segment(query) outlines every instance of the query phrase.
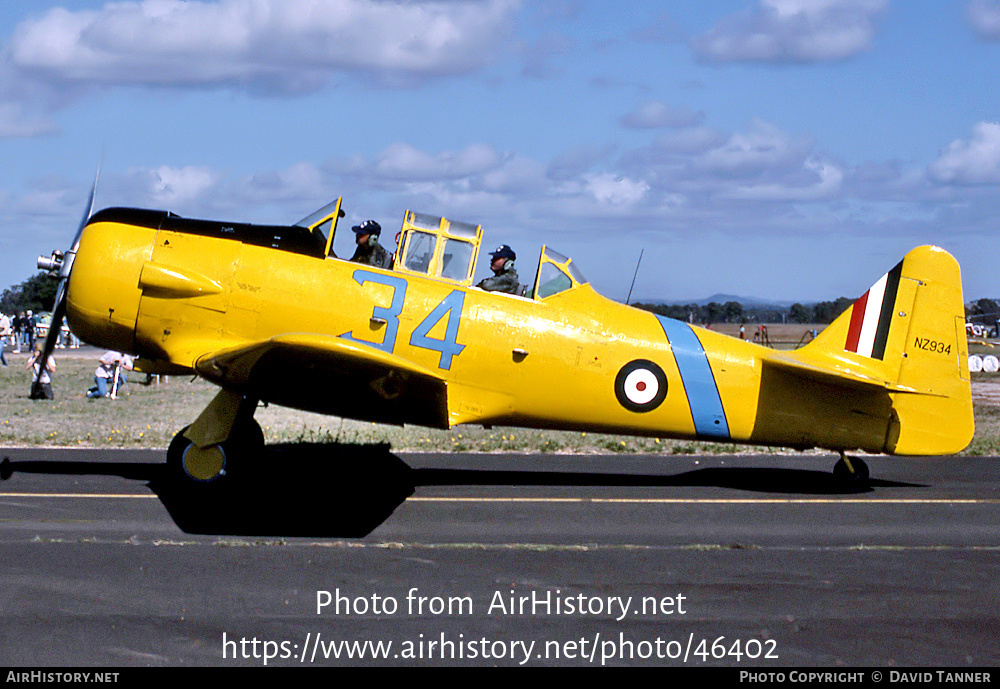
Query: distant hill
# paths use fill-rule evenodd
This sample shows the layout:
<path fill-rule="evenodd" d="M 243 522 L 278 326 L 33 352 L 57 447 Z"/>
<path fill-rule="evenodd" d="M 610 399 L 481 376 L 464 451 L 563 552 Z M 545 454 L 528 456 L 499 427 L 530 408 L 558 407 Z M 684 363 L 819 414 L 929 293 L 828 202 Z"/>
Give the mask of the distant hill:
<path fill-rule="evenodd" d="M 777 308 L 786 309 L 792 305 L 795 301 L 779 301 L 760 298 L 725 294 L 720 293 L 701 299 L 673 300 L 651 299 L 636 299 L 632 301 L 650 304 L 683 305 L 695 304 L 699 306 L 704 306 L 713 302 L 720 304 L 724 304 L 728 302 L 736 302 L 745 307 L 766 308 Z"/>

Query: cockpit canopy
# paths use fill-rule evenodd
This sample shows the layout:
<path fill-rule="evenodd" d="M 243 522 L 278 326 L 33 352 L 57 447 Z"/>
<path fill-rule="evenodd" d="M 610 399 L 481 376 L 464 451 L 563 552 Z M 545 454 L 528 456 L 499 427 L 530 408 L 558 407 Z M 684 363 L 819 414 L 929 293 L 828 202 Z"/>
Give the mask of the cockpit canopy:
<path fill-rule="evenodd" d="M 400 231 L 396 237 L 397 246 L 392 267 L 392 271 L 451 281 L 466 286 L 472 285 L 483 234 L 481 225 L 452 221 L 442 217 L 407 211 Z M 543 246 L 534 283 L 522 286 L 521 296 L 542 300 L 588 282 L 569 257 Z M 325 244 L 325 256 L 332 256 L 331 250 L 338 220 L 345 215 L 341 208 L 342 199 L 338 199 L 295 224 L 310 230 L 319 243 Z"/>
<path fill-rule="evenodd" d="M 574 264 L 571 259 L 543 245 L 541 252 L 533 295 L 536 299 L 543 299 L 568 290 L 578 285 L 586 284 L 587 280 Z"/>
<path fill-rule="evenodd" d="M 396 255 L 395 271 L 418 274 L 451 280 L 467 286 L 472 283 L 482 236 L 482 226 L 448 220 L 444 218 L 406 211 Z"/>

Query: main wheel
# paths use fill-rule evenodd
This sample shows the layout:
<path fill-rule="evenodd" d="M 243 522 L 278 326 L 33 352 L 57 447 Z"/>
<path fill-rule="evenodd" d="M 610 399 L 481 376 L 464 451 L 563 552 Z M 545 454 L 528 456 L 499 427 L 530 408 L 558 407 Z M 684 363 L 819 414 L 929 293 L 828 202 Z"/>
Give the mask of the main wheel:
<path fill-rule="evenodd" d="M 212 445 L 205 448 L 199 448 L 184 435 L 189 427 L 184 427 L 173 439 L 167 451 L 167 463 L 173 477 L 186 481 L 193 481 L 200 484 L 214 483 L 226 477 L 229 457 L 225 443 Z"/>
<path fill-rule="evenodd" d="M 251 419 L 233 428 L 226 441 L 203 448 L 198 447 L 184 435 L 189 427 L 182 429 L 173 439 L 167 451 L 167 462 L 171 475 L 184 481 L 193 481 L 198 484 L 210 484 L 223 481 L 231 482 L 233 465 L 244 465 L 258 458 L 264 446 L 263 430 L 255 420 Z M 240 466 L 241 470 L 247 467 Z"/>

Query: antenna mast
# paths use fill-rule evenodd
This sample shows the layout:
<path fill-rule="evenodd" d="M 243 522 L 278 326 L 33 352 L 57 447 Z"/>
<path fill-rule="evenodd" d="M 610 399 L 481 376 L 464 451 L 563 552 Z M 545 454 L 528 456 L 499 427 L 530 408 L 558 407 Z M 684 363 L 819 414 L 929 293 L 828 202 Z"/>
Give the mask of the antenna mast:
<path fill-rule="evenodd" d="M 626 305 L 628 305 L 630 300 L 631 295 L 634 285 L 643 254 L 644 250 L 643 248 L 640 252 L 640 254 L 630 287 L 626 301 Z"/>

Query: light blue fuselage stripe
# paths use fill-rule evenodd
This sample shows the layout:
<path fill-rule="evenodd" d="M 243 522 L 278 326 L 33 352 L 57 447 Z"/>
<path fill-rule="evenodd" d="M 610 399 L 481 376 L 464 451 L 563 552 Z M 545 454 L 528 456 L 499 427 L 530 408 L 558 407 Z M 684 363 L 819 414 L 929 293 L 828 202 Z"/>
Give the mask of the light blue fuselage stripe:
<path fill-rule="evenodd" d="M 716 382 L 703 346 L 691 327 L 683 322 L 657 315 L 671 348 L 677 364 L 688 401 L 697 435 L 717 438 L 730 438 L 728 425 Z"/>

